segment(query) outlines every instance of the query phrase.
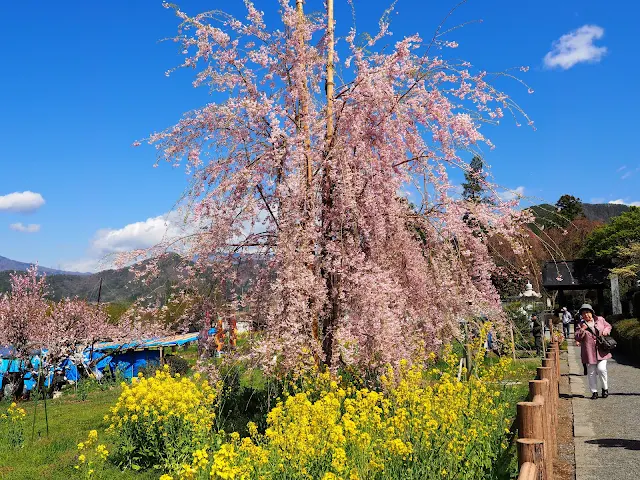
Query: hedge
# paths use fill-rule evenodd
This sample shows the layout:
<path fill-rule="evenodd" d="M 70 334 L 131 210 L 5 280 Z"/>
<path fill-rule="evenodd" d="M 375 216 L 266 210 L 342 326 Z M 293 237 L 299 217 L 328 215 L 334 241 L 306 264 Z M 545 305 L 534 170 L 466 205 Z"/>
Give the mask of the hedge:
<path fill-rule="evenodd" d="M 640 362 L 640 321 L 634 318 L 632 319 L 625 319 L 617 322 L 613 325 L 612 336 L 618 341 L 618 348 L 620 352 L 635 360 Z"/>

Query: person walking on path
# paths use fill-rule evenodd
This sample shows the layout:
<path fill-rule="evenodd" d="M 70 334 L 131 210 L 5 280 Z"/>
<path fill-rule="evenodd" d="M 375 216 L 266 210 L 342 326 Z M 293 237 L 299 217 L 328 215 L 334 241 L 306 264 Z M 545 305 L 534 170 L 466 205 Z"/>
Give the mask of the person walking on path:
<path fill-rule="evenodd" d="M 573 319 L 573 318 L 570 312 L 568 311 L 566 307 L 562 307 L 562 321 L 564 338 L 569 340 L 570 330 L 570 324 L 572 323 Z M 575 334 L 575 330 L 574 328 L 574 332 Z"/>
<path fill-rule="evenodd" d="M 611 358 L 611 353 L 601 348 L 597 342 L 597 336 L 601 335 L 606 336 L 610 334 L 612 326 L 602 317 L 596 316 L 592 307 L 588 304 L 583 304 L 579 311 L 582 321 L 579 329 L 575 333 L 575 339 L 580 342 L 582 363 L 587 365 L 587 371 L 589 386 L 592 393 L 592 399 L 598 399 L 598 376 L 602 384 L 602 397 L 607 398 L 609 394 L 608 385 L 607 360 Z"/>
<path fill-rule="evenodd" d="M 536 352 L 536 356 L 541 356 L 542 348 L 542 342 L 543 328 L 536 314 L 532 315 L 532 335 L 534 336 Z"/>

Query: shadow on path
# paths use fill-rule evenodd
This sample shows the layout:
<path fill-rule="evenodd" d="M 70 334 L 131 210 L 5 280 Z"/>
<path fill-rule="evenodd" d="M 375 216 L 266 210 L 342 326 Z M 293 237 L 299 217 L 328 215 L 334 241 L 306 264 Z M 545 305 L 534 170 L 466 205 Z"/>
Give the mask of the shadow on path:
<path fill-rule="evenodd" d="M 640 368 L 640 361 L 618 350 L 613 352 L 613 357 L 616 362 L 622 365 L 631 366 L 636 368 Z"/>
<path fill-rule="evenodd" d="M 640 393 L 630 393 L 623 392 L 619 393 L 609 393 L 610 396 L 640 396 Z"/>
<path fill-rule="evenodd" d="M 640 450 L 640 440 L 618 439 L 606 439 L 599 439 L 589 440 L 584 443 L 598 445 L 599 447 L 612 448 L 622 448 L 635 451 Z"/>
<path fill-rule="evenodd" d="M 585 395 L 579 394 L 570 394 L 562 393 L 558 396 L 561 398 L 567 399 L 578 398 L 586 398 Z"/>

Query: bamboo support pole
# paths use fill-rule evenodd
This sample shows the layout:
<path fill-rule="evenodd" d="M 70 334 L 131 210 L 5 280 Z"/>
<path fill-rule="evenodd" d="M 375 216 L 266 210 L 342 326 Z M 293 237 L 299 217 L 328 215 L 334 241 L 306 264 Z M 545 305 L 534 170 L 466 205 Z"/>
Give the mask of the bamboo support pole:
<path fill-rule="evenodd" d="M 472 373 L 472 369 L 473 365 L 472 364 L 471 345 L 469 344 L 465 344 L 465 353 L 467 372 L 467 378 L 470 378 Z"/>

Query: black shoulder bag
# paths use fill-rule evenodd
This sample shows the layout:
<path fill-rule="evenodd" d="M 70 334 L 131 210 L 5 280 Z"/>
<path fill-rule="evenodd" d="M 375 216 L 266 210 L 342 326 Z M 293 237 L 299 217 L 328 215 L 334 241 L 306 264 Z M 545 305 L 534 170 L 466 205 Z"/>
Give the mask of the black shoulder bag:
<path fill-rule="evenodd" d="M 596 343 L 602 350 L 609 351 L 614 350 L 617 346 L 617 341 L 610 336 L 602 336 L 599 332 L 594 323 L 595 332 L 587 325 L 590 331 L 595 335 L 596 339 Z"/>

